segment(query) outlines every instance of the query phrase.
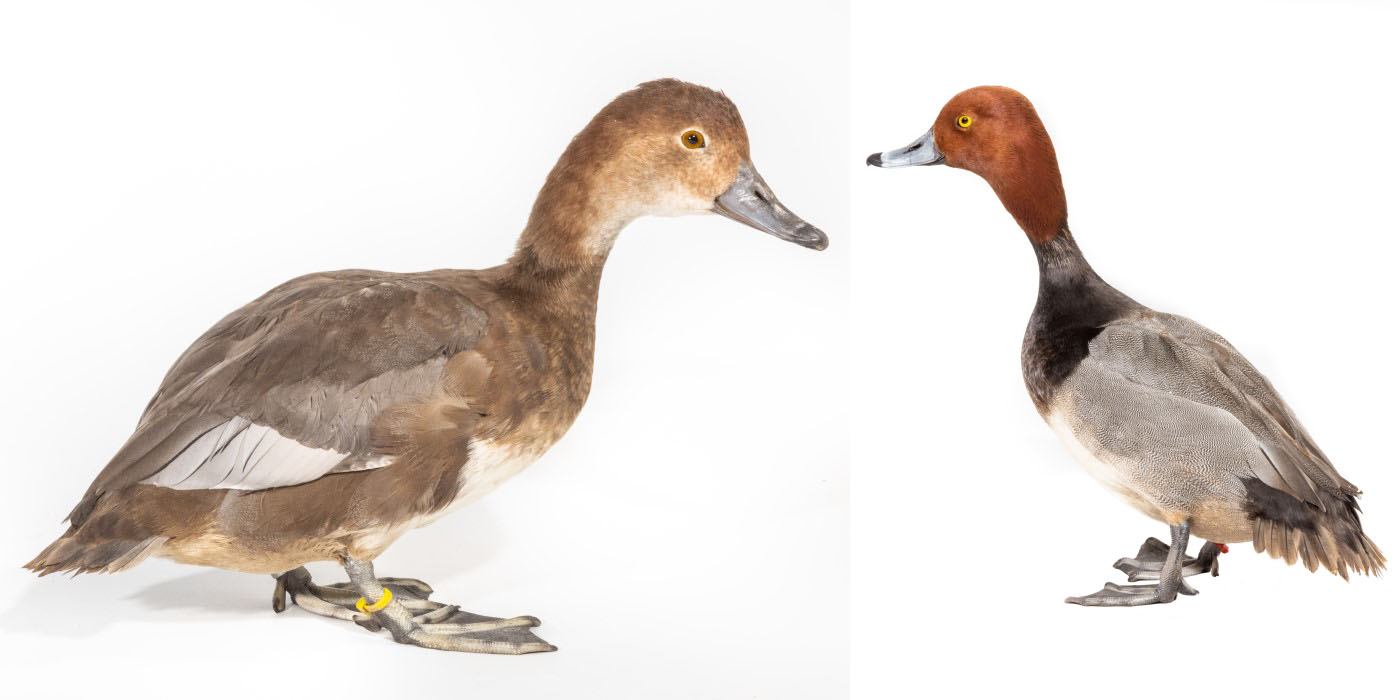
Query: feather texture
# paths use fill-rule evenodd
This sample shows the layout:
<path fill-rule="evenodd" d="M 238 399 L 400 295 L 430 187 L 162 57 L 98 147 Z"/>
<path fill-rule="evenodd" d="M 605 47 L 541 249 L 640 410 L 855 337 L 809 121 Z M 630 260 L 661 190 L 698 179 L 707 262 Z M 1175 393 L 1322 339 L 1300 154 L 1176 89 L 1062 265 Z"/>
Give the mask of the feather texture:
<path fill-rule="evenodd" d="M 1357 488 L 1343 478 L 1310 437 L 1267 379 L 1221 336 L 1185 317 L 1148 311 L 1108 324 L 1090 346 L 1090 358 L 1134 383 L 1186 399 L 1195 404 L 1225 411 L 1249 431 L 1250 443 L 1231 446 L 1243 455 L 1261 451 L 1266 460 L 1247 459 L 1253 476 L 1273 487 L 1320 508 L 1328 507 L 1320 492 L 1324 491 L 1338 497 L 1359 494 Z"/>
<path fill-rule="evenodd" d="M 179 489 L 212 489 L 225 488 L 253 490 L 305 483 L 329 473 L 349 457 L 346 453 L 308 446 L 282 435 L 270 427 L 255 424 L 243 418 L 236 417 L 204 433 L 158 472 L 140 483 Z"/>
<path fill-rule="evenodd" d="M 312 274 L 287 282 L 223 319 L 194 343 L 171 368 L 132 436 L 94 482 L 84 500 L 128 484 L 143 483 L 181 489 L 234 488 L 252 490 L 303 483 L 333 472 L 351 471 L 385 463 L 369 443 L 371 423 L 386 407 L 427 399 L 438 388 L 449 356 L 473 347 L 484 331 L 485 314 L 463 295 L 426 277 L 359 270 Z"/>

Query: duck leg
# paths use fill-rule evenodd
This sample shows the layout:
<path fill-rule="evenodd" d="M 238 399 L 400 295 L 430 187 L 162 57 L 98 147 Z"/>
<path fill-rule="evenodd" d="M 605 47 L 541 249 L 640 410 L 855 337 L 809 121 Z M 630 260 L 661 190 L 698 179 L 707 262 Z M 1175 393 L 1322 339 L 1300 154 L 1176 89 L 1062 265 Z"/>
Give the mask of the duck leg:
<path fill-rule="evenodd" d="M 457 605 L 446 605 L 429 600 L 432 589 L 425 583 L 412 579 L 374 577 L 372 563 L 347 557 L 344 564 L 351 581 L 323 587 L 313 583 L 307 569 L 301 567 L 278 576 L 273 598 L 274 611 L 283 612 L 288 594 L 297 606 L 312 613 L 353 622 L 373 632 L 387 628 L 397 642 L 435 649 L 484 653 L 517 654 L 557 650 L 553 646 L 534 635 L 530 629 L 541 624 L 537 618 L 527 616 L 505 619 L 477 615 L 460 610 Z M 363 597 L 369 612 L 361 612 L 356 606 Z M 390 599 L 380 607 L 385 595 Z"/>
<path fill-rule="evenodd" d="M 355 606 L 359 598 L 349 582 L 321 586 L 314 583 L 304 566 L 276 577 L 273 601 L 274 612 L 284 612 L 289 594 L 294 604 L 309 612 L 338 619 L 353 621 L 375 633 L 383 627 L 371 617 L 359 613 Z M 457 606 L 445 605 L 427 600 L 433 589 L 422 581 L 387 577 L 380 580 L 404 606 L 423 615 L 446 616 L 457 610 Z"/>
<path fill-rule="evenodd" d="M 1169 603 L 1175 600 L 1178 594 L 1195 595 L 1196 591 L 1185 582 L 1182 569 L 1186 544 L 1189 539 L 1189 522 L 1171 527 L 1171 544 L 1166 552 L 1156 585 L 1136 585 L 1124 586 L 1106 582 L 1103 589 L 1087 596 L 1066 598 L 1066 602 L 1087 606 L 1119 607 Z"/>
<path fill-rule="evenodd" d="M 1144 580 L 1158 580 L 1170 547 L 1156 538 L 1150 537 L 1143 544 L 1135 557 L 1120 559 L 1112 566 L 1129 575 L 1128 581 L 1133 582 Z M 1206 542 L 1201 547 L 1196 557 L 1184 557 L 1182 571 L 1183 576 L 1193 576 L 1209 572 L 1213 576 L 1219 576 L 1219 565 L 1218 560 L 1221 550 L 1218 545 L 1212 542 Z"/>

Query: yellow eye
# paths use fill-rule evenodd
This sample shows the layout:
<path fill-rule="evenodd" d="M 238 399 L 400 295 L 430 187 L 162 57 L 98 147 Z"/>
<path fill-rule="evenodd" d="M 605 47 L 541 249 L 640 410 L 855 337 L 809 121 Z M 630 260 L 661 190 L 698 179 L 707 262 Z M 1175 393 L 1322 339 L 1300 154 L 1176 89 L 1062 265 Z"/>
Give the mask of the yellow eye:
<path fill-rule="evenodd" d="M 970 116 L 965 114 L 958 117 L 957 122 L 958 126 L 964 128 L 970 127 L 972 120 Z"/>
<path fill-rule="evenodd" d="M 703 148 L 705 145 L 705 139 L 703 134 L 695 130 L 689 130 L 681 135 L 681 141 L 686 148 L 693 149 Z"/>

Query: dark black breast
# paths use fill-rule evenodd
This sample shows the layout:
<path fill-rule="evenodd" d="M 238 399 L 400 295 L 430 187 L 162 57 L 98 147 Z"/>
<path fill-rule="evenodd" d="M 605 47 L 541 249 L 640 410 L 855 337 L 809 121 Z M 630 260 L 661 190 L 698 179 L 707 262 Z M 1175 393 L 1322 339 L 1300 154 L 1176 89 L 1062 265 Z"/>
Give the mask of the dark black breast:
<path fill-rule="evenodd" d="M 1042 414 L 1046 412 L 1056 390 L 1088 354 L 1088 345 L 1107 324 L 1144 308 L 1102 280 L 1087 263 L 1066 227 L 1058 236 L 1044 243 L 1034 243 L 1040 267 L 1040 280 L 1038 298 L 1024 337 L 1022 353 L 1023 377 L 1032 399 Z"/>

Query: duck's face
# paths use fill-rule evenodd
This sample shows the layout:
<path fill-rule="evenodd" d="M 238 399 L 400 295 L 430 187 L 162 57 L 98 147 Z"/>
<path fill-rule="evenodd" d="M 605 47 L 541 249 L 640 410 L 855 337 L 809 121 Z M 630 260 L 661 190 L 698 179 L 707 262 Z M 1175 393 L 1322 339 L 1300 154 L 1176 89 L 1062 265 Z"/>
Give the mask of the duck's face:
<path fill-rule="evenodd" d="M 1054 148 L 1042 123 L 1031 103 L 1017 91 L 1002 87 L 978 87 L 960 93 L 946 104 L 932 127 L 907 147 L 868 156 L 867 164 L 887 168 L 944 164 L 976 173 L 990 184 L 1005 207 L 1033 240 L 1044 241 L 1056 235 L 1066 222 L 1065 198 Z"/>
<path fill-rule="evenodd" d="M 1054 155 L 1048 136 L 1031 103 L 1017 91 L 1005 87 L 985 86 L 967 90 L 957 95 L 944 106 L 933 126 L 907 147 L 870 155 L 867 164 L 888 168 L 942 164 L 975 172 L 995 185 L 1018 172 L 1024 171 L 1028 161 Z"/>
<path fill-rule="evenodd" d="M 648 82 L 612 101 L 578 139 L 596 139 L 593 162 L 598 171 L 597 186 L 604 189 L 603 199 L 620 203 L 628 218 L 647 215 L 667 216 L 718 213 L 787 241 L 821 251 L 828 243 L 825 235 L 783 206 L 750 162 L 747 133 L 736 108 L 722 93 L 672 79 Z"/>

